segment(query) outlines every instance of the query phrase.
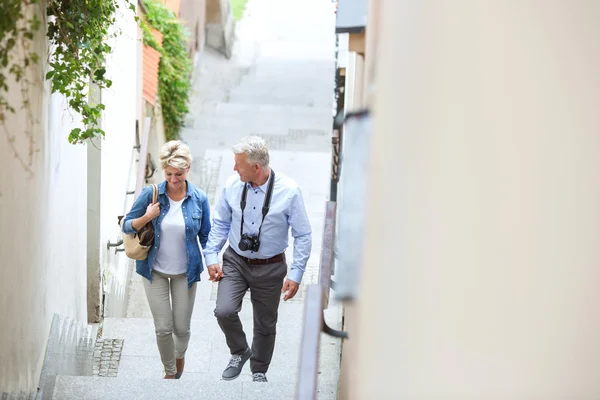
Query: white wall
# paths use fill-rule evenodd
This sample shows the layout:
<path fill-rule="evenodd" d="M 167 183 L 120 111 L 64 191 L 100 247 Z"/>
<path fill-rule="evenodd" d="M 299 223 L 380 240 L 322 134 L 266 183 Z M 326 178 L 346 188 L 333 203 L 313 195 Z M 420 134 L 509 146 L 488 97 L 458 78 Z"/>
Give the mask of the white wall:
<path fill-rule="evenodd" d="M 352 340 L 361 341 L 356 364 L 357 372 L 351 399 L 600 399 L 600 289 L 600 185 L 600 119 L 597 112 L 600 101 L 600 3 L 555 1 L 484 2 L 463 0 L 407 2 L 381 1 L 374 114 L 375 120 L 368 223 L 365 235 L 365 269 L 359 301 L 360 322 Z"/>
<path fill-rule="evenodd" d="M 9 145 L 3 127 L 0 136 L 0 319 L 2 327 L 0 338 L 0 392 L 31 391 L 37 387 L 52 317 L 55 312 L 86 323 L 86 149 L 84 145 L 70 145 L 67 140 L 68 133 L 77 121 L 77 116 L 65 112 L 65 100 L 59 95 L 49 97 L 48 85 L 41 83 L 44 71 L 37 69 L 29 77 L 37 82 L 37 88 L 31 91 L 32 111 L 38 123 L 27 130 L 33 134 L 33 156 L 26 169 L 15 159 L 15 153 Z M 14 135 L 18 154 L 28 157 L 30 143 L 23 131 L 29 120 L 20 112 L 16 115 L 9 115 L 6 125 L 8 135 Z M 36 36 L 35 47 L 39 54 L 47 54 L 45 34 L 41 32 Z M 19 92 L 12 84 L 9 100 L 12 104 L 20 104 Z"/>
<path fill-rule="evenodd" d="M 105 139 L 102 144 L 101 199 L 101 257 L 107 292 L 107 312 L 112 315 L 118 315 L 126 296 L 126 288 L 128 272 L 132 264 L 123 252 L 115 254 L 114 248 L 107 250 L 107 241 L 117 242 L 120 237 L 120 229 L 117 223 L 117 216 L 125 214 L 129 209 L 133 195 L 126 197 L 126 192 L 135 189 L 137 151 L 133 149 L 135 145 L 135 125 L 139 107 L 138 103 L 140 96 L 138 78 L 140 60 L 139 55 L 138 25 L 133 18 L 133 14 L 122 1 L 122 13 L 117 19 L 117 25 L 122 33 L 117 40 L 110 41 L 113 51 L 107 59 L 107 75 L 113 82 L 112 87 L 102 91 L 102 100 L 106 107 L 103 116 L 103 127 L 106 133 Z"/>

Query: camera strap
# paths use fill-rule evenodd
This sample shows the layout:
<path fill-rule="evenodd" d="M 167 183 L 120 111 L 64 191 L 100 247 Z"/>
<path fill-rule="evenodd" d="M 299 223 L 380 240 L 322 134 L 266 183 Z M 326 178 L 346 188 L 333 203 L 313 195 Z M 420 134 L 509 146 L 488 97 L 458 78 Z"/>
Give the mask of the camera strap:
<path fill-rule="evenodd" d="M 262 226 L 266 216 L 268 214 L 273 191 L 273 189 L 275 178 L 275 173 L 273 169 L 271 169 L 270 174 L 270 179 L 265 197 L 263 204 L 262 211 L 262 218 L 261 223 L 259 227 L 258 233 L 258 237 L 260 237 Z M 248 183 L 244 181 L 244 185 L 240 205 L 242 213 L 241 217 L 240 236 L 244 235 L 243 234 L 244 218 L 244 211 L 246 206 L 246 202 L 248 187 Z"/>

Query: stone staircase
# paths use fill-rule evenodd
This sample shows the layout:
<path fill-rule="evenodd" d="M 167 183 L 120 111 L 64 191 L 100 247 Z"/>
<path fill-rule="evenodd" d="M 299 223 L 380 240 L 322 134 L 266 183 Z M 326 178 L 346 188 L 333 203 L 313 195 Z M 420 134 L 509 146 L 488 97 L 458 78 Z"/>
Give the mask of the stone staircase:
<path fill-rule="evenodd" d="M 249 362 L 245 365 L 241 376 L 233 381 L 222 381 L 220 376 L 229 359 L 228 351 L 222 334 L 212 314 L 214 301 L 203 296 L 196 303 L 191 329 L 192 337 L 186 357 L 186 368 L 181 380 L 162 380 L 163 371 L 155 341 L 153 322 L 151 318 L 108 318 L 104 320 L 101 341 L 113 344 L 118 351 L 122 342 L 122 352 L 103 376 L 98 376 L 98 356 L 102 357 L 109 351 L 94 352 L 94 345 L 90 342 L 86 347 L 86 352 L 79 357 L 81 370 L 63 370 L 54 377 L 48 376 L 52 383 L 45 392 L 44 399 L 189 399 L 194 398 L 210 400 L 231 399 L 278 399 L 295 399 L 303 308 L 303 303 L 281 304 L 277 340 L 272 365 L 267 375 L 269 383 L 252 383 Z M 323 335 L 321 346 L 321 369 L 319 373 L 319 384 L 318 399 L 336 400 L 339 372 L 340 340 Z M 252 304 L 245 299 L 241 318 L 247 332 L 251 332 L 252 322 Z M 326 313 L 327 321 L 341 321 L 341 305 L 332 303 Z M 111 370 L 116 371 L 116 376 L 111 376 Z"/>
<path fill-rule="evenodd" d="M 237 40 L 232 58 L 228 61 L 206 49 L 201 66 L 195 75 L 189 115 L 181 136 L 190 146 L 195 158 L 195 183 L 206 189 L 213 200 L 219 192 L 219 187 L 233 171 L 230 147 L 244 134 L 260 134 L 270 144 L 274 168 L 293 176 L 302 188 L 313 231 L 313 248 L 302 286 L 317 282 L 324 205 L 329 185 L 334 68 L 334 18 L 332 2 L 325 0 L 249 0 L 246 15 L 237 28 Z M 221 381 L 221 374 L 229 359 L 228 349 L 213 314 L 216 290 L 204 274 L 198 288 L 191 326 L 191 339 L 186 357 L 186 368 L 181 380 L 164 380 L 152 321 L 139 276 L 133 273 L 127 318 L 108 318 L 103 321 L 102 346 L 94 347 L 98 342 L 88 343 L 87 365 L 90 369 L 81 374 L 57 372 L 47 379 L 52 383 L 43 399 L 243 399 L 278 400 L 295 398 L 304 310 L 302 291 L 294 300 L 280 304 L 275 350 L 266 383 L 252 383 L 248 362 L 239 378 L 233 381 Z M 340 340 L 321 334 L 318 400 L 333 400 L 337 397 L 341 344 Z M 342 307 L 332 299 L 325 313 L 326 322 L 334 329 L 341 329 Z M 252 305 L 246 298 L 240 316 L 247 335 L 252 336 Z"/>

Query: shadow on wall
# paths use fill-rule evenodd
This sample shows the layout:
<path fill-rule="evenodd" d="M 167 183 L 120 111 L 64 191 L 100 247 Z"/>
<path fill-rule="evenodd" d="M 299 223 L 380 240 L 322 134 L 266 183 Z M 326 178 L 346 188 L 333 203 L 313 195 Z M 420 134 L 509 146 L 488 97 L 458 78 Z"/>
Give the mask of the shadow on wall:
<path fill-rule="evenodd" d="M 57 375 L 84 376 L 93 376 L 94 348 L 97 331 L 72 319 L 60 315 L 54 314 L 48 341 L 45 358 L 42 370 L 37 399 L 52 399 Z"/>

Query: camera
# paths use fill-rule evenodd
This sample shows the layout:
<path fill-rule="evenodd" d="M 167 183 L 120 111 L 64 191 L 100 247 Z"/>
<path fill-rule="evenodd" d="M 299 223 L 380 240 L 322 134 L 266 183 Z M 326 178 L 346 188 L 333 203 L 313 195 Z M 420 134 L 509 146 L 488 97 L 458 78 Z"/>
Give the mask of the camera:
<path fill-rule="evenodd" d="M 258 235 L 249 235 L 245 233 L 241 235 L 241 238 L 238 246 L 241 251 L 252 251 L 257 252 L 259 249 L 260 245 L 260 241 Z"/>

